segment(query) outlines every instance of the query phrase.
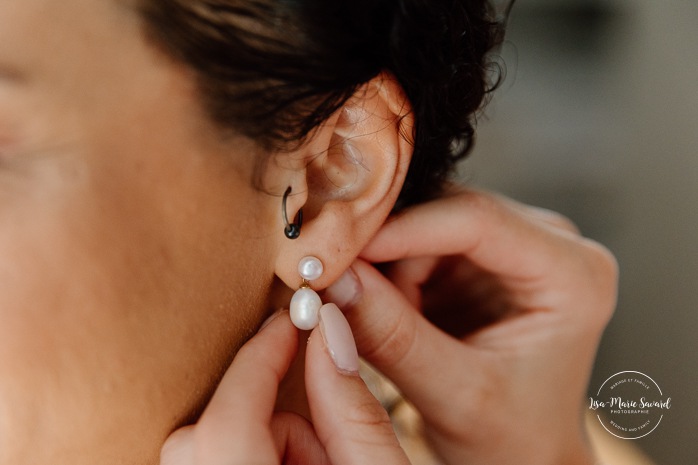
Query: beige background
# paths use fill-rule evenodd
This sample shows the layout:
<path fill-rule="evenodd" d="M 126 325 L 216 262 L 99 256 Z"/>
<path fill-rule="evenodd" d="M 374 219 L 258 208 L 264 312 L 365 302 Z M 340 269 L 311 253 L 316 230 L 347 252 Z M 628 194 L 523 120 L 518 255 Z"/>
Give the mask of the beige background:
<path fill-rule="evenodd" d="M 590 389 L 595 390 L 607 377 L 619 371 L 636 370 L 649 374 L 672 399 L 672 407 L 654 433 L 633 443 L 644 449 L 658 464 L 691 465 L 698 463 L 698 142 L 698 3 L 693 0 L 519 0 L 512 14 L 509 39 L 502 53 L 507 66 L 507 78 L 479 125 L 479 145 L 462 170 L 469 183 L 495 189 L 519 199 L 561 211 L 573 219 L 587 235 L 601 241 L 613 250 L 622 265 L 619 308 L 604 337 Z"/>

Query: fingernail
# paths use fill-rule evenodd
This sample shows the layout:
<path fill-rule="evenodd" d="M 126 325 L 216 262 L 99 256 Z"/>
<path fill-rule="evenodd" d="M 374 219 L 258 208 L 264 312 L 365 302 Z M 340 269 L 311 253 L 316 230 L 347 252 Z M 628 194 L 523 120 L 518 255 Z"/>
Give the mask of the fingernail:
<path fill-rule="evenodd" d="M 331 301 L 341 308 L 348 308 L 357 303 L 361 298 L 363 291 L 363 287 L 358 276 L 350 267 L 338 280 L 325 291 L 325 300 Z"/>
<path fill-rule="evenodd" d="M 320 322 L 320 331 L 328 351 L 338 371 L 343 374 L 358 374 L 359 370 L 359 359 L 355 343 L 351 329 L 345 317 L 335 304 L 331 303 L 322 306 L 319 312 Z"/>
<path fill-rule="evenodd" d="M 273 321 L 285 311 L 284 309 L 280 309 L 275 312 L 263 322 L 258 331 L 259 332 L 260 332 L 265 328 Z"/>

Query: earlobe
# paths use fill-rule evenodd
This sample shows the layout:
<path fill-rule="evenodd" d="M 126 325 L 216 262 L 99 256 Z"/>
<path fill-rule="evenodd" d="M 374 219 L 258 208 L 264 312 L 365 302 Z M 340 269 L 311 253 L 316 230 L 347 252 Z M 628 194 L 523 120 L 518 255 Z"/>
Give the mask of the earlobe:
<path fill-rule="evenodd" d="M 412 128 L 409 107 L 397 82 L 383 73 L 361 88 L 330 120 L 320 127 L 314 137 L 300 150 L 307 161 L 302 173 L 307 187 L 306 200 L 303 205 L 303 226 L 298 238 L 292 241 L 281 235 L 275 272 L 287 286 L 295 289 L 298 285 L 297 265 L 302 257 L 310 255 L 318 257 L 325 264 L 325 274 L 314 283 L 315 289 L 323 289 L 340 277 L 383 224 L 396 202 L 404 181 L 412 154 L 412 144 L 404 135 L 411 135 Z M 293 222 L 290 216 L 298 210 L 287 209 L 289 224 Z M 289 205 L 295 196 L 291 195 L 287 198 Z"/>

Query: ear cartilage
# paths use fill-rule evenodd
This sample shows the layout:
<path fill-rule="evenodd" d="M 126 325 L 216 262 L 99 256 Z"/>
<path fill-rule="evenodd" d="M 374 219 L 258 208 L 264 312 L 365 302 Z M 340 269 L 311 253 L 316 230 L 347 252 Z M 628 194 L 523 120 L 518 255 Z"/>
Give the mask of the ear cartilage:
<path fill-rule="evenodd" d="M 349 142 L 345 142 L 342 148 L 343 154 L 345 158 L 350 164 L 365 167 L 363 164 L 363 157 L 361 153 L 358 148 L 353 145 Z"/>
<path fill-rule="evenodd" d="M 323 273 L 323 266 L 321 261 L 317 257 L 307 256 L 300 260 L 298 267 L 299 273 L 302 279 L 302 283 L 300 287 L 294 294 L 290 303 L 290 317 L 292 322 L 298 329 L 305 330 L 311 330 L 319 324 L 319 311 L 322 305 L 322 302 L 318 294 L 310 288 L 310 282 L 321 277 Z"/>

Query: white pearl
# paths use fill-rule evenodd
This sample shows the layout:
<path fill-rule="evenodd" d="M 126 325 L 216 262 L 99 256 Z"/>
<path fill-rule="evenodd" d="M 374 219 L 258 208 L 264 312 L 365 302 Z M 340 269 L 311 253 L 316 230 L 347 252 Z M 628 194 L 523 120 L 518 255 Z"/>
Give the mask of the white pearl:
<path fill-rule="evenodd" d="M 319 322 L 318 313 L 322 303 L 318 294 L 310 288 L 302 288 L 294 293 L 290 303 L 290 317 L 294 325 L 301 330 L 310 330 L 316 327 Z"/>
<path fill-rule="evenodd" d="M 298 267 L 298 270 L 302 278 L 308 281 L 316 280 L 322 275 L 324 270 L 322 262 L 318 258 L 311 256 L 307 256 L 300 260 Z"/>

